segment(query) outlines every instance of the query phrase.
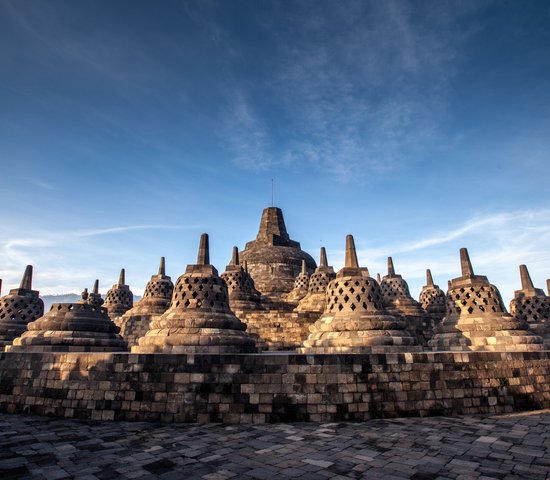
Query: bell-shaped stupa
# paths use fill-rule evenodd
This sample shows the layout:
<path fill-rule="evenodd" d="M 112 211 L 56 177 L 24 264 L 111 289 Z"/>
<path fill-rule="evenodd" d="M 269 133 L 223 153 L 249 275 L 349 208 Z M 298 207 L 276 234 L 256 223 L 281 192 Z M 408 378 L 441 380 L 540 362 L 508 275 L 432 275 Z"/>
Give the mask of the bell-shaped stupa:
<path fill-rule="evenodd" d="M 369 352 L 407 351 L 418 350 L 420 347 L 413 347 L 415 339 L 406 329 L 404 320 L 387 314 L 383 304 L 380 288 L 376 280 L 366 275 L 365 269 L 359 268 L 353 237 L 349 234 L 346 239 L 346 249 L 345 266 L 337 273 L 336 278 L 329 283 L 327 290 L 327 303 L 324 314 L 310 328 L 310 335 L 303 345 L 302 352 L 307 353 Z"/>
<path fill-rule="evenodd" d="M 426 313 L 418 301 L 413 299 L 410 293 L 408 285 L 401 275 L 395 273 L 392 257 L 388 257 L 388 274 L 384 276 L 380 284 L 384 304 L 389 314 L 396 316 L 402 317 L 409 331 L 417 336 L 418 341 L 423 345 L 431 338 L 433 331 L 433 320 Z"/>
<path fill-rule="evenodd" d="M 28 324 L 27 329 L 20 337 L 14 339 L 13 344 L 6 347 L 6 351 L 55 352 L 103 352 L 126 351 L 127 347 L 126 343 L 118 333 L 119 329 L 108 316 L 106 309 L 88 303 L 88 293 L 85 289 L 79 302 L 73 303 L 60 303 L 52 305 L 50 311 L 40 318 Z"/>
<path fill-rule="evenodd" d="M 133 306 L 133 294 L 128 285 L 125 284 L 125 268 L 121 269 L 118 283 L 112 286 L 112 287 L 107 293 L 103 307 L 104 306 L 106 308 L 109 315 L 113 320 L 122 315 Z"/>
<path fill-rule="evenodd" d="M 494 285 L 490 284 L 486 276 L 474 274 L 467 249 L 461 248 L 460 253 L 462 276 L 452 280 L 447 295 L 447 313 L 441 324 L 436 327 L 434 336 L 428 344 L 435 350 L 456 350 L 525 351 L 542 350 L 542 338 L 526 330 L 525 325 L 507 313 L 499 291 Z"/>
<path fill-rule="evenodd" d="M 297 304 L 301 299 L 307 295 L 308 290 L 309 286 L 310 276 L 307 270 L 306 264 L 305 260 L 302 260 L 302 268 L 300 274 L 296 277 L 292 291 L 288 295 L 286 299 L 289 303 Z"/>
<path fill-rule="evenodd" d="M 438 285 L 434 284 L 433 278 L 430 269 L 426 269 L 426 284 L 422 289 L 419 300 L 422 307 L 433 320 L 435 325 L 439 324 L 445 316 L 447 310 L 446 305 L 446 294 Z"/>
<path fill-rule="evenodd" d="M 39 292 L 32 289 L 32 283 L 33 267 L 29 264 L 26 268 L 19 288 L 13 289 L 9 291 L 8 295 L 0 298 L 0 351 L 26 330 L 28 323 L 33 321 L 42 316 L 44 312 L 44 305 L 42 299 L 39 298 Z"/>
<path fill-rule="evenodd" d="M 542 289 L 535 288 L 526 265 L 520 265 L 521 290 L 515 291 L 515 295 L 510 304 L 510 313 L 514 316 L 521 322 L 527 324 L 529 330 L 543 338 L 545 349 L 550 348 L 550 297 L 547 296 Z"/>
<path fill-rule="evenodd" d="M 100 307 L 104 304 L 104 300 L 99 292 L 99 281 L 100 280 L 96 279 L 91 293 L 88 296 L 87 302 L 98 307 Z"/>
<path fill-rule="evenodd" d="M 225 272 L 221 273 L 221 277 L 226 283 L 229 296 L 229 304 L 232 311 L 240 318 L 242 313 L 253 311 L 263 310 L 259 293 L 256 289 L 252 278 L 248 272 L 247 268 L 243 268 L 240 263 L 238 247 L 233 246 L 232 256 L 230 264 L 226 266 Z"/>
<path fill-rule="evenodd" d="M 256 289 L 262 294 L 274 301 L 284 301 L 285 297 L 294 287 L 295 279 L 302 270 L 302 259 L 306 264 L 306 271 L 311 274 L 316 269 L 316 264 L 313 258 L 301 249 L 299 243 L 290 239 L 286 229 L 282 211 L 275 206 L 264 209 L 256 240 L 247 243 L 244 250 L 240 254 L 241 260 L 247 262 L 250 275 L 254 280 Z"/>
<path fill-rule="evenodd" d="M 137 345 L 138 339 L 145 335 L 149 329 L 151 321 L 155 318 L 163 314 L 169 308 L 173 292 L 174 286 L 170 277 L 165 274 L 165 258 L 161 257 L 157 275 L 152 275 L 150 280 L 147 284 L 142 298 L 138 302 L 115 321 L 121 330 L 121 334 L 128 343 L 129 346 Z"/>
<path fill-rule="evenodd" d="M 230 309 L 226 282 L 220 278 L 217 271 L 209 262 L 208 234 L 201 235 L 197 264 L 187 266 L 186 272 L 177 281 L 169 309 L 162 315 L 152 320 L 150 329 L 145 336 L 139 339 L 139 345 L 132 347 L 132 351 L 142 353 L 244 353 L 256 351 L 254 341 L 246 332 L 246 325 L 237 318 Z"/>
<path fill-rule="evenodd" d="M 327 294 L 326 293 L 328 285 L 336 276 L 336 275 L 332 267 L 328 265 L 327 257 L 325 248 L 321 246 L 320 253 L 320 261 L 319 265 L 309 279 L 308 291 L 304 298 L 300 301 L 295 311 L 317 312 L 322 314 L 325 310 Z"/>

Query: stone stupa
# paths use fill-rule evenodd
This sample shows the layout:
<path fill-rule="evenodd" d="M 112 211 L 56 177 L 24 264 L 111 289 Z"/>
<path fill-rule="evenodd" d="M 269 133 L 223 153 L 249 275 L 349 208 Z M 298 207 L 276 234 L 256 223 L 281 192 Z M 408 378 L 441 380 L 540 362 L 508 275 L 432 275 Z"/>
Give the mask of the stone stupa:
<path fill-rule="evenodd" d="M 99 281 L 100 280 L 96 279 L 91 293 L 88 296 L 87 302 L 97 307 L 101 307 L 104 303 L 104 300 L 99 292 Z"/>
<path fill-rule="evenodd" d="M 543 338 L 528 331 L 525 325 L 507 313 L 499 291 L 494 285 L 490 284 L 486 276 L 474 274 L 467 249 L 462 247 L 460 254 L 462 276 L 451 280 L 449 289 L 447 293 L 447 313 L 441 324 L 436 327 L 434 335 L 428 345 L 435 350 L 455 350 L 468 351 L 472 350 L 505 351 L 534 351 L 542 349 Z"/>
<path fill-rule="evenodd" d="M 161 257 L 157 275 L 152 275 L 150 280 L 147 284 L 142 298 L 131 308 L 118 318 L 115 322 L 121 329 L 121 334 L 130 347 L 138 344 L 138 339 L 146 334 L 149 329 L 151 321 L 155 318 L 163 314 L 169 308 L 173 292 L 174 286 L 170 277 L 165 274 L 165 258 Z"/>
<path fill-rule="evenodd" d="M 392 257 L 388 257 L 388 274 L 382 278 L 380 285 L 383 298 L 384 305 L 389 314 L 403 318 L 408 329 L 411 333 L 415 334 L 419 343 L 425 345 L 431 337 L 433 333 L 433 321 L 418 302 L 411 297 L 407 282 L 403 279 L 401 275 L 395 273 Z"/>
<path fill-rule="evenodd" d="M 286 229 L 282 211 L 276 207 L 270 207 L 263 210 L 262 218 L 256 239 L 246 244 L 244 251 L 240 252 L 240 259 L 247 262 L 249 272 L 253 279 L 257 290 L 275 302 L 284 301 L 285 297 L 294 287 L 295 279 L 302 270 L 302 261 L 305 260 L 306 270 L 310 275 L 315 270 L 316 266 L 314 259 L 300 248 L 300 243 L 290 239 Z"/>
<path fill-rule="evenodd" d="M 317 312 L 321 314 L 324 312 L 326 304 L 326 292 L 328 285 L 336 276 L 333 267 L 328 266 L 326 251 L 324 247 L 321 247 L 320 252 L 320 261 L 319 265 L 309 279 L 308 291 L 305 297 L 301 299 L 295 311 Z"/>
<path fill-rule="evenodd" d="M 53 304 L 49 312 L 40 318 L 28 324 L 27 329 L 20 337 L 14 339 L 13 344 L 6 347 L 6 351 L 55 352 L 106 352 L 127 351 L 127 344 L 118 333 L 119 329 L 109 317 L 105 308 L 88 303 L 88 293 L 85 289 L 79 302 L 73 303 L 63 303 Z"/>
<path fill-rule="evenodd" d="M 426 269 L 426 284 L 422 289 L 420 294 L 419 301 L 422 307 L 433 320 L 435 326 L 441 322 L 445 315 L 447 310 L 446 303 L 446 294 L 439 286 L 434 284 L 433 278 L 430 269 Z"/>
<path fill-rule="evenodd" d="M 229 299 L 229 304 L 231 309 L 239 318 L 247 312 L 252 312 L 264 309 L 261 303 L 260 294 L 256 289 L 252 278 L 246 269 L 240 264 L 238 247 L 233 247 L 231 262 L 227 265 L 225 270 L 220 276 L 226 283 L 228 289 Z"/>
<path fill-rule="evenodd" d="M 310 276 L 307 270 L 306 264 L 305 260 L 302 260 L 302 268 L 300 274 L 296 277 L 292 291 L 287 295 L 286 301 L 290 303 L 297 304 L 301 299 L 307 295 L 309 286 Z"/>
<path fill-rule="evenodd" d="M 19 288 L 13 289 L 5 296 L 0 298 L 0 351 L 3 351 L 4 347 L 9 344 L 26 330 L 28 323 L 33 321 L 42 316 L 44 312 L 44 303 L 39 297 L 39 292 L 32 289 L 32 283 L 33 267 L 29 264 L 26 268 Z"/>
<path fill-rule="evenodd" d="M 383 303 L 382 294 L 376 280 L 366 275 L 366 270 L 359 268 L 353 237 L 348 234 L 346 242 L 345 266 L 337 273 L 336 278 L 329 283 L 327 290 L 327 303 L 324 314 L 310 328 L 311 333 L 301 349 L 302 353 L 376 353 L 406 351 L 418 351 L 421 347 L 414 347 L 415 339 L 406 329 L 404 320 L 387 314 Z"/>
<path fill-rule="evenodd" d="M 515 291 L 515 295 L 510 304 L 510 313 L 514 316 L 521 322 L 527 324 L 529 330 L 543 338 L 545 350 L 550 348 L 550 297 L 547 296 L 542 289 L 535 288 L 526 265 L 520 265 L 521 290 Z"/>
<path fill-rule="evenodd" d="M 121 269 L 118 283 L 112 286 L 112 287 L 107 293 L 103 307 L 104 306 L 106 308 L 110 318 L 114 320 L 118 317 L 122 315 L 133 306 L 133 294 L 128 285 L 125 284 L 125 268 Z"/>
<path fill-rule="evenodd" d="M 226 282 L 220 278 L 216 269 L 210 264 L 209 255 L 208 234 L 202 234 L 200 242 L 197 264 L 187 266 L 186 272 L 177 281 L 169 309 L 162 315 L 152 320 L 150 329 L 144 337 L 140 338 L 138 346 L 131 347 L 133 352 L 144 353 L 250 353 L 256 351 L 254 340 L 246 333 L 246 325 L 237 318 L 230 309 Z"/>

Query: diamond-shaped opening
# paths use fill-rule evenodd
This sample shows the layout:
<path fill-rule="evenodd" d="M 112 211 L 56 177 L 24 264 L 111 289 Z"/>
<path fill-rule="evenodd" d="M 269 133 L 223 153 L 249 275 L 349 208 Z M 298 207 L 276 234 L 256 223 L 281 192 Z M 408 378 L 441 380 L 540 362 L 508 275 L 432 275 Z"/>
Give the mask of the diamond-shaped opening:
<path fill-rule="evenodd" d="M 474 310 L 473 307 L 470 306 L 467 310 L 469 314 L 472 314 Z"/>
<path fill-rule="evenodd" d="M 342 304 L 339 304 L 338 307 L 339 312 L 340 311 L 344 308 Z"/>
<path fill-rule="evenodd" d="M 349 300 L 349 296 L 347 295 L 345 295 L 343 299 L 346 304 Z"/>
<path fill-rule="evenodd" d="M 352 310 L 353 312 L 356 308 L 355 304 L 353 304 L 353 302 L 350 306 L 350 307 Z"/>

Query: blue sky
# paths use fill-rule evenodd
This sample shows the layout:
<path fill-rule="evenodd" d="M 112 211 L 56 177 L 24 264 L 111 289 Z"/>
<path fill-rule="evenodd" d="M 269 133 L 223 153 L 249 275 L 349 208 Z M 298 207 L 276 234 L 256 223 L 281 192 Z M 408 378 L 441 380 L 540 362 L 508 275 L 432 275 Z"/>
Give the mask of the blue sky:
<path fill-rule="evenodd" d="M 385 271 L 386 255 L 393 255 L 396 268 L 408 280 L 414 296 L 418 296 L 428 266 L 441 286 L 459 274 L 458 248 L 468 246 L 475 270 L 499 286 L 507 302 L 519 285 L 518 265 L 525 262 L 539 288 L 550 275 L 550 166 L 550 4 L 544 0 L 515 2 L 295 1 L 78 1 L 0 0 L 0 157 L 1 175 L 0 270 L 4 293 L 17 284 L 27 262 L 35 265 L 35 287 L 43 293 L 79 292 L 99 277 L 103 292 L 116 281 L 120 267 L 126 267 L 128 284 L 139 295 L 164 254 L 168 272 L 175 280 L 196 257 L 199 234 L 209 232 L 212 261 L 221 272 L 230 259 L 232 245 L 242 246 L 255 237 L 262 209 L 271 203 L 271 178 L 275 179 L 275 204 L 283 209 L 290 235 L 317 259 L 319 246 L 326 246 L 331 264 L 341 267 L 346 233 L 354 234 L 361 262 L 373 273 Z"/>

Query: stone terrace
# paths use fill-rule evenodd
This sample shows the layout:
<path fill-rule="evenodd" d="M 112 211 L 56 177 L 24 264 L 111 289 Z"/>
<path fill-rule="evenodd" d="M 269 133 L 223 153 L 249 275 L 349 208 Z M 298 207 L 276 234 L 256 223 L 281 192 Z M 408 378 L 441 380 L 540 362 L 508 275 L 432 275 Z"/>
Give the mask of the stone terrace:
<path fill-rule="evenodd" d="M 57 420 L 43 417 L 14 415 L 0 415 L 0 470 L 5 478 L 55 479 L 76 477 L 83 479 L 137 478 L 150 479 L 281 479 L 285 478 L 316 479 L 380 478 L 387 479 L 495 479 L 550 478 L 550 410 L 526 413 L 492 416 L 382 420 L 372 420 L 362 423 L 313 423 L 262 425 L 162 425 L 149 423 L 105 422 L 83 423 L 76 420 Z"/>

